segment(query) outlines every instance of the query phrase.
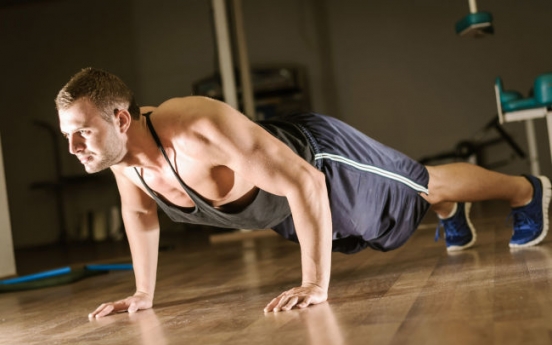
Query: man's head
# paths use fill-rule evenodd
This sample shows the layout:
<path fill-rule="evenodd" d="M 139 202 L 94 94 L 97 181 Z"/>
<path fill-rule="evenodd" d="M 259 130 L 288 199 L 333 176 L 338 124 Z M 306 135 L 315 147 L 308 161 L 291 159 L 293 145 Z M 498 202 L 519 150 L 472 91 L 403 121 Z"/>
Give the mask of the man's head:
<path fill-rule="evenodd" d="M 79 159 L 89 173 L 98 172 L 122 161 L 127 153 L 126 146 L 127 138 L 126 133 L 129 128 L 133 118 L 139 118 L 140 112 L 134 101 L 132 93 L 128 88 L 118 77 L 97 69 L 87 68 L 75 75 L 64 87 L 59 93 L 56 99 L 61 131 L 68 140 L 69 151 Z"/>
<path fill-rule="evenodd" d="M 100 111 L 102 115 L 108 122 L 111 121 L 115 111 L 125 109 L 130 113 L 133 119 L 139 119 L 140 115 L 140 111 L 138 106 L 135 101 L 133 93 L 120 78 L 108 72 L 102 70 L 88 67 L 82 70 L 73 76 L 69 81 L 59 92 L 55 100 L 57 111 L 65 110 L 72 106 L 79 99 L 85 98 L 92 102 Z"/>

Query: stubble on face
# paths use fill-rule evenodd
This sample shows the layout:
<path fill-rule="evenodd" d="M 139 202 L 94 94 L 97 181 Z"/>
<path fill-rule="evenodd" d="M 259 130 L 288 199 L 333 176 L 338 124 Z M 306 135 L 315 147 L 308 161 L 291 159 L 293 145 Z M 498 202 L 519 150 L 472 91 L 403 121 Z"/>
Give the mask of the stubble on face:
<path fill-rule="evenodd" d="M 87 156 L 87 161 L 83 163 L 86 172 L 90 174 L 102 171 L 116 164 L 120 163 L 124 156 L 124 146 L 120 139 L 117 136 L 114 128 L 110 127 L 102 141 L 97 148 L 90 151 L 85 151 L 84 156 Z"/>

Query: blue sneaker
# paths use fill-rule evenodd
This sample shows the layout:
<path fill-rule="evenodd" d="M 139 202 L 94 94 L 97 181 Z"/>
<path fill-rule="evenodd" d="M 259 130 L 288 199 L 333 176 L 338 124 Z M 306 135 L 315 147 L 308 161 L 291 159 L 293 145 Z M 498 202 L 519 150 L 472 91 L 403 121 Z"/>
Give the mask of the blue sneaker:
<path fill-rule="evenodd" d="M 514 208 L 509 216 L 513 217 L 513 235 L 510 241 L 509 247 L 526 247 L 535 245 L 539 243 L 546 237 L 548 230 L 548 209 L 551 196 L 551 185 L 549 179 L 544 176 L 534 177 L 536 176 L 524 176 L 529 180 L 533 187 L 533 198 L 528 205 Z"/>
<path fill-rule="evenodd" d="M 470 247 L 476 242 L 476 232 L 469 218 L 469 212 L 471 207 L 471 203 L 456 203 L 456 209 L 451 217 L 444 219 L 440 219 L 436 232 L 435 241 L 439 240 L 439 232 L 441 225 L 444 229 L 446 246 L 447 246 L 447 251 L 459 251 Z"/>

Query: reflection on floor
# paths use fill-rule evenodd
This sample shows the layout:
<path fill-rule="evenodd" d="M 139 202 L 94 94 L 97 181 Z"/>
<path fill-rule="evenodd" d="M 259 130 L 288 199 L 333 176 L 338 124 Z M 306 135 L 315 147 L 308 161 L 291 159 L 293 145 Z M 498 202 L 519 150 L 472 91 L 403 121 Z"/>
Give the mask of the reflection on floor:
<path fill-rule="evenodd" d="M 355 255 L 334 254 L 329 302 L 302 310 L 265 314 L 261 310 L 276 295 L 300 282 L 299 247 L 268 232 L 222 234 L 211 237 L 211 242 L 189 243 L 173 239 L 170 248 L 160 254 L 157 294 L 154 309 L 131 315 L 123 313 L 90 322 L 85 316 L 100 303 L 124 297 L 133 292 L 133 276 L 131 272 L 114 272 L 68 285 L 38 290 L 0 294 L 0 344 L 318 344 L 548 344 L 552 342 L 552 241 L 548 239 L 537 247 L 511 251 L 507 245 L 511 231 L 506 219 L 508 210 L 502 206 L 491 204 L 474 207 L 472 219 L 478 231 L 478 242 L 472 249 L 455 254 L 447 254 L 443 242 L 434 243 L 435 218 L 429 217 L 412 239 L 400 249 L 386 253 L 367 250 Z"/>

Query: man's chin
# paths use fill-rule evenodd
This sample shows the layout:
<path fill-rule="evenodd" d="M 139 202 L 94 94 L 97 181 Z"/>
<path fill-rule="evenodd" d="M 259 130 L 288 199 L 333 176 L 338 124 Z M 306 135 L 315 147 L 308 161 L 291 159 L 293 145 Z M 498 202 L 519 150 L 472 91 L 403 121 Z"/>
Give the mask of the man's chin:
<path fill-rule="evenodd" d="M 118 163 L 121 160 L 111 159 L 90 159 L 84 163 L 83 166 L 87 173 L 90 174 L 96 173 L 105 170 L 109 168 L 113 165 Z"/>
<path fill-rule="evenodd" d="M 89 174 L 91 174 L 103 171 L 103 170 L 107 169 L 107 167 L 89 166 L 85 165 L 84 167 L 85 171 Z"/>

